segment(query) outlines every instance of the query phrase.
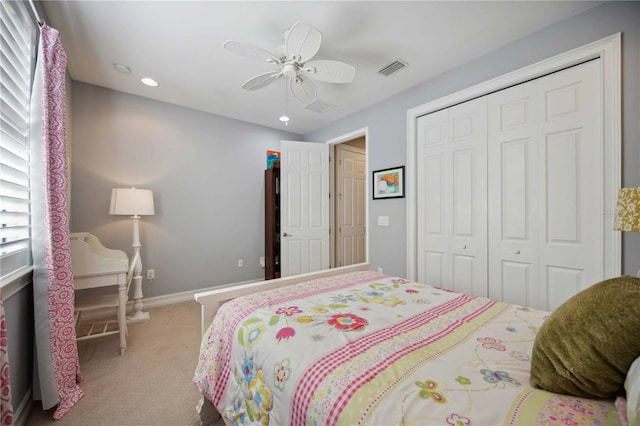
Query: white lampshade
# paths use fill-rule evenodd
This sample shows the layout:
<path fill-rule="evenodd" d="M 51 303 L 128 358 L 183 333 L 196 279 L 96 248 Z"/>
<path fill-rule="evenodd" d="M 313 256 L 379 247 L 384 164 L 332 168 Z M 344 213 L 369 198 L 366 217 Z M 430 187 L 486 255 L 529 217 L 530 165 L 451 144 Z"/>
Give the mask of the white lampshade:
<path fill-rule="evenodd" d="M 149 215 L 154 215 L 154 210 L 153 193 L 151 190 L 131 188 L 113 188 L 111 196 L 110 209 L 109 213 L 112 215 L 130 215 L 128 216 L 138 215 L 142 216 Z"/>

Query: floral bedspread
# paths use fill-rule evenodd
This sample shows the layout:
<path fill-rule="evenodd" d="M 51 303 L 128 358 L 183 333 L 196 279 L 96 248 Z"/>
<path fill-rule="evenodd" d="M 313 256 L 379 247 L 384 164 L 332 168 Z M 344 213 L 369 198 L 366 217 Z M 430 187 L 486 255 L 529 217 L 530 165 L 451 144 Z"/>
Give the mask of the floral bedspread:
<path fill-rule="evenodd" d="M 613 403 L 558 395 L 532 388 L 529 384 L 530 354 L 537 329 L 547 316 L 546 312 L 452 292 L 369 271 L 362 271 L 311 281 L 298 285 L 250 295 L 226 303 L 221 307 L 203 340 L 193 382 L 231 424 L 296 425 L 334 424 L 351 425 L 499 425 L 504 424 L 539 425 L 620 424 Z"/>

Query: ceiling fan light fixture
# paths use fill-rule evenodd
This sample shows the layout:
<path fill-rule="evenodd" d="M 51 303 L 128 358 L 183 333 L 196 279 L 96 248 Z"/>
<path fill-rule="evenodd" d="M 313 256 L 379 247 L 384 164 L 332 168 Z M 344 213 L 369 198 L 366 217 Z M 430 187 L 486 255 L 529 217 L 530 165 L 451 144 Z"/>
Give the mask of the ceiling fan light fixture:
<path fill-rule="evenodd" d="M 283 114 L 283 115 L 279 117 L 279 120 L 284 123 L 288 123 L 290 119 L 288 116 Z"/>
<path fill-rule="evenodd" d="M 159 86 L 159 83 L 155 80 L 149 77 L 143 77 L 142 79 L 141 77 L 141 82 L 146 85 L 151 87 L 155 87 Z"/>
<path fill-rule="evenodd" d="M 298 78 L 297 75 L 297 69 L 298 69 L 295 65 L 291 64 L 286 64 L 283 66 L 282 73 L 283 75 L 289 78 Z"/>

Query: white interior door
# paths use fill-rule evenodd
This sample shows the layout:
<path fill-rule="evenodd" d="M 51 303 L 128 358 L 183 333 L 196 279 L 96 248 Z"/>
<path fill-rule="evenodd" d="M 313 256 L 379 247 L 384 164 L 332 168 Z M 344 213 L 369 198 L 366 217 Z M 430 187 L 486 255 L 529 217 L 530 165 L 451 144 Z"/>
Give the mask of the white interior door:
<path fill-rule="evenodd" d="M 366 165 L 365 150 L 339 143 L 336 148 L 336 162 L 337 166 L 336 181 L 336 198 L 337 210 L 335 227 L 337 236 L 336 241 L 337 266 L 344 266 L 366 262 Z"/>
<path fill-rule="evenodd" d="M 321 270 L 329 268 L 329 150 L 328 144 L 288 141 L 282 141 L 281 150 L 281 175 L 280 179 L 281 191 L 281 215 L 280 219 L 281 239 L 281 273 L 283 277 Z"/>
<path fill-rule="evenodd" d="M 419 118 L 418 123 L 418 219 L 418 281 L 473 295 L 487 296 L 487 212 L 486 195 L 487 139 L 486 96 Z"/>
<path fill-rule="evenodd" d="M 600 61 L 592 61 L 542 78 L 489 95 L 489 267 L 490 297 L 509 302 L 551 310 L 579 291 L 604 278 L 604 245 L 602 228 L 604 209 L 604 191 L 603 140 L 601 136 Z"/>

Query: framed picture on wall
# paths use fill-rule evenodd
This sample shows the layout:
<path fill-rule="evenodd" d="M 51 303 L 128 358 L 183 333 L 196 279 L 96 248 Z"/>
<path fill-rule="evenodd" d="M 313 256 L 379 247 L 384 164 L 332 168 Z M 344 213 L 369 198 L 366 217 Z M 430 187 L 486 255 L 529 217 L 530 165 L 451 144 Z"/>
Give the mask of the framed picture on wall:
<path fill-rule="evenodd" d="M 397 167 L 375 171 L 373 173 L 373 199 L 400 198 L 404 198 L 404 166 Z"/>

